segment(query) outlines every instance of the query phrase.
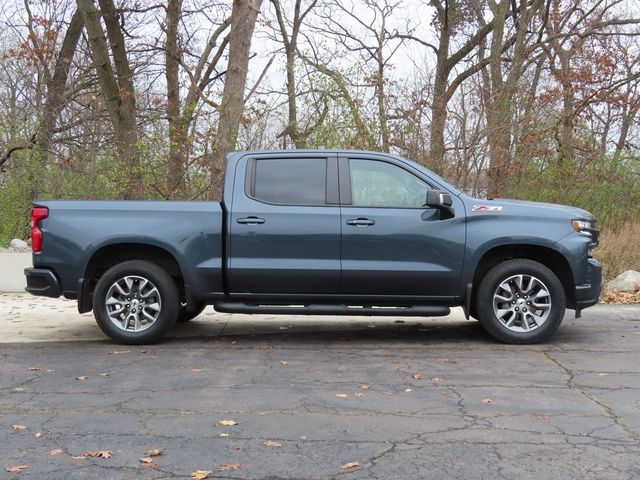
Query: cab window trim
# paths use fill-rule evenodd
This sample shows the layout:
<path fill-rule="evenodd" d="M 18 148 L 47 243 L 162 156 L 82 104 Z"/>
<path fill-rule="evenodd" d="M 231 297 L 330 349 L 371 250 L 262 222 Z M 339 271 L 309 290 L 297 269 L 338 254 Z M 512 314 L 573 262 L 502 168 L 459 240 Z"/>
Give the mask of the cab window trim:
<path fill-rule="evenodd" d="M 335 207 L 339 206 L 340 196 L 339 197 L 337 155 L 303 156 L 282 156 L 249 157 L 247 161 L 245 172 L 245 195 L 252 200 L 266 205 L 279 206 L 312 207 Z M 285 160 L 293 162 L 297 160 L 308 160 L 310 159 L 325 160 L 325 196 L 324 203 L 293 203 L 271 202 L 257 197 L 255 193 L 256 181 L 257 162 L 264 160 Z"/>

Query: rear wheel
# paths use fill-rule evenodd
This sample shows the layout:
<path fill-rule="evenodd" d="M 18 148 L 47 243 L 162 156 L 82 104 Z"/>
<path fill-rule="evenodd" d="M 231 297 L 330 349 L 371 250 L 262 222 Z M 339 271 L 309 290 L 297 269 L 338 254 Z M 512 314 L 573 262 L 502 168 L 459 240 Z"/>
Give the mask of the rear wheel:
<path fill-rule="evenodd" d="M 564 289 L 559 279 L 549 268 L 535 261 L 523 259 L 513 259 L 501 263 L 489 271 L 481 281 L 475 300 L 480 323 L 491 336 L 502 342 L 516 344 L 531 344 L 543 341 L 556 331 L 563 319 L 566 306 Z"/>
<path fill-rule="evenodd" d="M 97 323 L 103 332 L 116 342 L 124 344 L 148 344 L 158 342 L 176 322 L 179 308 L 179 294 L 176 284 L 166 271 L 150 262 L 136 260 L 123 262 L 111 268 L 99 279 L 93 294 L 93 310 Z"/>
<path fill-rule="evenodd" d="M 178 314 L 177 323 L 184 323 L 189 321 L 197 317 L 203 312 L 207 305 L 206 303 L 197 303 L 192 310 L 187 310 L 186 305 L 181 306 Z"/>

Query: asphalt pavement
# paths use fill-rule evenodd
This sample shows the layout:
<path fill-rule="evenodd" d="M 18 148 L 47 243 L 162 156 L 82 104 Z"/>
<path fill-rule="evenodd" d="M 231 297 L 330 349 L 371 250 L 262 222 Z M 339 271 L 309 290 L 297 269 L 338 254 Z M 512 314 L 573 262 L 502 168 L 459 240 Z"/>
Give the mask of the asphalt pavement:
<path fill-rule="evenodd" d="M 600 306 L 585 310 L 581 320 L 568 315 L 552 341 L 536 346 L 511 346 L 494 343 L 474 321 L 466 321 L 457 313 L 446 319 L 255 317 L 216 314 L 210 311 L 189 324 L 177 326 L 171 338 L 156 346 L 123 347 L 107 342 L 88 315 L 77 315 L 71 302 L 5 294 L 0 296 L 0 479 L 162 479 L 189 478 L 198 471 L 208 472 L 208 478 L 261 479 L 333 478 L 416 479 L 640 479 L 640 306 Z"/>

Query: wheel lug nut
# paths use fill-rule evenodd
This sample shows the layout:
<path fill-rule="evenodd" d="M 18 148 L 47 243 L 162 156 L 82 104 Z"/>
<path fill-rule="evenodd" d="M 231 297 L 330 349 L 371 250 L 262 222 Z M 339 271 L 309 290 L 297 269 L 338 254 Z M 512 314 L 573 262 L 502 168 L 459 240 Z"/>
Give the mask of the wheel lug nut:
<path fill-rule="evenodd" d="M 520 310 L 519 309 L 517 306 L 515 309 L 516 312 Z"/>
<path fill-rule="evenodd" d="M 523 312 L 527 312 L 527 308 L 523 308 Z"/>
<path fill-rule="evenodd" d="M 531 305 L 531 302 L 529 301 L 528 300 L 527 305 Z"/>

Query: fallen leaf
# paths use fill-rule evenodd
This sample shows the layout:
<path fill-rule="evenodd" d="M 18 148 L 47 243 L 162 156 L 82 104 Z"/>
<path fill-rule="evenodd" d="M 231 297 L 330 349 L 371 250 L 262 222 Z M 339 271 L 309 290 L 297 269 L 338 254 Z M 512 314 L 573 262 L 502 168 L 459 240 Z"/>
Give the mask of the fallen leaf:
<path fill-rule="evenodd" d="M 26 429 L 26 426 L 21 424 L 15 424 L 11 425 L 12 429 L 17 430 L 22 430 Z"/>
<path fill-rule="evenodd" d="M 158 464 L 150 457 L 142 457 L 138 459 L 142 466 L 146 468 L 154 468 L 158 467 Z"/>
<path fill-rule="evenodd" d="M 48 454 L 51 456 L 54 456 L 59 455 L 63 453 L 63 450 L 59 448 L 55 449 L 50 450 Z"/>
<path fill-rule="evenodd" d="M 608 373 L 599 373 L 596 375 L 601 376 L 608 376 Z"/>
<path fill-rule="evenodd" d="M 12 466 L 5 468 L 6 472 L 13 473 L 18 473 L 22 472 L 28 468 L 28 465 L 20 465 L 18 466 Z"/>
<path fill-rule="evenodd" d="M 43 433 L 41 432 L 36 432 L 34 435 L 35 438 L 41 438 L 43 435 Z"/>
<path fill-rule="evenodd" d="M 385 390 L 381 392 L 383 395 L 393 395 L 394 392 L 389 390 Z"/>
<path fill-rule="evenodd" d="M 196 480 L 203 480 L 208 478 L 209 474 L 213 472 L 209 470 L 197 470 L 191 473 L 191 477 Z"/>
<path fill-rule="evenodd" d="M 415 380 L 421 380 L 422 378 L 422 374 L 418 373 L 416 373 L 412 375 L 412 378 Z"/>
<path fill-rule="evenodd" d="M 438 358 L 437 361 L 440 362 L 444 363 L 449 362 L 449 359 L 447 358 Z"/>
<path fill-rule="evenodd" d="M 399 364 L 401 363 L 399 359 L 395 359 L 390 362 L 392 364 Z"/>
<path fill-rule="evenodd" d="M 287 361 L 281 361 L 279 362 L 283 365 L 287 365 L 290 363 Z"/>
<path fill-rule="evenodd" d="M 130 353 L 130 351 L 128 350 L 124 351 L 112 351 L 108 353 L 111 355 L 117 355 Z"/>
<path fill-rule="evenodd" d="M 201 372 L 204 370 L 201 368 L 195 368 L 190 371 L 194 372 Z"/>
<path fill-rule="evenodd" d="M 348 398 L 348 395 L 343 393 L 337 393 L 335 396 L 339 398 Z"/>
<path fill-rule="evenodd" d="M 23 387 L 17 387 L 13 389 L 15 390 L 13 391 L 18 392 L 23 392 L 25 391 Z"/>
<path fill-rule="evenodd" d="M 239 423 L 233 420 L 220 420 L 219 422 L 218 420 L 218 425 L 223 426 L 234 426 L 238 424 Z"/>
<path fill-rule="evenodd" d="M 434 377 L 430 379 L 434 382 L 441 382 L 445 380 L 443 377 Z"/>
<path fill-rule="evenodd" d="M 550 416 L 546 415 L 539 415 L 535 416 L 535 418 L 541 420 L 547 420 L 551 418 Z"/>
<path fill-rule="evenodd" d="M 226 464 L 219 466 L 216 470 L 220 472 L 234 471 L 239 469 L 241 464 L 237 463 L 232 463 L 234 464 Z"/>
<path fill-rule="evenodd" d="M 270 447 L 280 447 L 282 446 L 282 442 L 279 441 L 267 440 L 263 442 L 264 445 Z"/>
<path fill-rule="evenodd" d="M 494 403 L 492 399 L 488 398 L 484 399 L 483 400 L 482 398 L 481 403 L 489 404 L 493 404 Z"/>
<path fill-rule="evenodd" d="M 30 371 L 39 371 L 42 369 L 38 367 L 31 367 L 27 369 Z"/>
<path fill-rule="evenodd" d="M 108 459 L 112 457 L 112 452 L 105 450 L 93 450 L 91 451 L 86 451 L 83 455 L 86 457 L 91 457 Z"/>
<path fill-rule="evenodd" d="M 106 372 L 98 374 L 103 377 L 107 377 L 110 376 L 110 373 Z"/>
<path fill-rule="evenodd" d="M 222 432 L 218 435 L 223 438 L 229 437 L 229 433 L 223 432 Z"/>
<path fill-rule="evenodd" d="M 267 350 L 271 348 L 269 345 L 260 345 L 260 350 Z"/>
<path fill-rule="evenodd" d="M 403 391 L 406 393 L 411 393 L 412 391 L 412 389 L 411 388 L 407 388 Z"/>
<path fill-rule="evenodd" d="M 362 392 L 356 392 L 354 395 L 361 398 L 365 397 L 365 394 Z"/>
<path fill-rule="evenodd" d="M 365 390 L 370 388 L 370 385 L 366 384 L 360 384 L 362 385 L 358 385 L 358 388 L 362 389 L 366 389 Z"/>
<path fill-rule="evenodd" d="M 54 369 L 46 369 L 45 371 L 49 373 L 57 371 Z"/>
<path fill-rule="evenodd" d="M 152 449 L 154 450 L 150 450 L 147 454 L 151 457 L 156 457 L 162 455 L 164 451 L 164 449 Z"/>
<path fill-rule="evenodd" d="M 349 462 L 342 465 L 341 466 L 340 468 L 343 469 L 349 469 L 357 467 L 360 465 L 358 461 L 353 461 L 355 462 Z"/>
<path fill-rule="evenodd" d="M 90 377 L 86 376 L 79 376 L 75 378 L 76 380 L 80 381 L 84 381 L 88 379 Z"/>

